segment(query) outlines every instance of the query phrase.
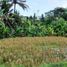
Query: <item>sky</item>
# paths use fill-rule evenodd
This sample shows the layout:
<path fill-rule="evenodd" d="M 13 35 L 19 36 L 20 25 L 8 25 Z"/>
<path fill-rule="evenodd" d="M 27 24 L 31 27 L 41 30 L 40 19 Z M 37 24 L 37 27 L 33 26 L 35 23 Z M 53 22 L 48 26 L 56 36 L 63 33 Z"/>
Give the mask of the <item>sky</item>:
<path fill-rule="evenodd" d="M 30 16 L 34 14 L 35 12 L 37 16 L 40 16 L 41 14 L 45 14 L 45 12 L 47 12 L 54 9 L 54 8 L 58 7 L 62 7 L 66 8 L 67 6 L 67 0 L 25 0 L 27 1 L 26 4 L 30 7 L 26 10 L 22 10 L 22 8 L 17 5 L 16 7 L 17 11 L 19 11 L 21 15 L 28 16 Z"/>

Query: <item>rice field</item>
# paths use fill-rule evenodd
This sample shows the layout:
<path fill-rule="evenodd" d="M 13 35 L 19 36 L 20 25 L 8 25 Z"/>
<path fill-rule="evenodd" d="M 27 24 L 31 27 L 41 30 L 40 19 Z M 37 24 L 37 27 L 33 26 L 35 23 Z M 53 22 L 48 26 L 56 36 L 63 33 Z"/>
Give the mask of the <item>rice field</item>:
<path fill-rule="evenodd" d="M 67 38 L 65 37 L 56 37 L 53 36 L 49 37 L 23 37 L 19 38 L 21 37 L 12 38 L 4 39 L 0 40 L 0 65 L 3 65 L 1 66 L 0 67 L 51 67 L 49 66 L 43 66 L 43 64 L 52 64 L 61 63 L 65 62 L 66 64 L 67 58 Z M 18 66 L 15 66 L 16 65 Z"/>

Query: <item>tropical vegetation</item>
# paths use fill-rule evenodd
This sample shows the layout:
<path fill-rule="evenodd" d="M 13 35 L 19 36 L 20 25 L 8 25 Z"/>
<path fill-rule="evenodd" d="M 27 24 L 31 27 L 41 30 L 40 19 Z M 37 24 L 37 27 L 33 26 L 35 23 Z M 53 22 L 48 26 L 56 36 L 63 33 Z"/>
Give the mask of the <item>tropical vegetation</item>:
<path fill-rule="evenodd" d="M 67 34 L 67 17 L 66 19 L 67 13 L 67 9 L 65 8 L 60 7 L 56 8 L 55 9 L 45 13 L 45 17 L 43 13 L 40 17 L 36 16 L 35 12 L 33 16 L 20 16 L 16 9 L 16 4 L 18 4 L 24 9 L 26 9 L 28 6 L 24 3 L 27 1 L 21 0 L 23 1 L 19 0 L 14 0 L 9 2 L 8 0 L 1 0 L 1 4 L 0 5 L 1 5 L 0 14 L 0 38 L 14 37 L 19 36 L 24 36 L 22 37 L 27 36 L 33 36 L 31 37 L 38 36 L 65 36 L 66 38 Z M 9 8 L 14 4 L 14 12 L 12 12 L 13 10 Z"/>

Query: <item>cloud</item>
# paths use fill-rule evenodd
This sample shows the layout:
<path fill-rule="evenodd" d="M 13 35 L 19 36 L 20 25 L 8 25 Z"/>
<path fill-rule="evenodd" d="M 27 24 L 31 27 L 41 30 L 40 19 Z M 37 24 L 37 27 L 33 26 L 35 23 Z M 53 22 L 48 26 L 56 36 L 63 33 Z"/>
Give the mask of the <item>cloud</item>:
<path fill-rule="evenodd" d="M 54 4 L 52 5 L 58 7 L 62 7 L 66 8 L 67 6 L 67 0 L 48 0 L 49 3 Z"/>
<path fill-rule="evenodd" d="M 59 6 L 62 7 L 67 8 L 67 1 L 65 2 L 64 2 Z"/>

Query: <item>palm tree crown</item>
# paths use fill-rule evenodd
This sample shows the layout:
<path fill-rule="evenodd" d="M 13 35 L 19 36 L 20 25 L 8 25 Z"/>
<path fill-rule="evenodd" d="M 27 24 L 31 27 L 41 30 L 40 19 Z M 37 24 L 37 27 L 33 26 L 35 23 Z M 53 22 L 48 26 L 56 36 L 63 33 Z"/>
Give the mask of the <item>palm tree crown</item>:
<path fill-rule="evenodd" d="M 14 13 L 16 9 L 16 4 L 17 4 L 25 10 L 25 9 L 29 6 L 25 4 L 26 2 L 26 0 L 10 0 L 11 3 L 10 4 L 11 6 L 9 7 L 12 7 L 14 3 Z"/>
<path fill-rule="evenodd" d="M 14 6 L 14 14 L 16 10 L 16 4 L 17 4 L 21 7 L 22 7 L 24 11 L 27 7 L 28 9 L 28 5 L 24 4 L 26 3 L 26 0 L 1 0 L 0 3 L 0 7 L 4 1 L 8 2 L 6 3 L 9 4 L 9 8 L 12 8 L 10 7 Z"/>

